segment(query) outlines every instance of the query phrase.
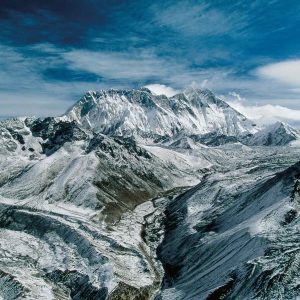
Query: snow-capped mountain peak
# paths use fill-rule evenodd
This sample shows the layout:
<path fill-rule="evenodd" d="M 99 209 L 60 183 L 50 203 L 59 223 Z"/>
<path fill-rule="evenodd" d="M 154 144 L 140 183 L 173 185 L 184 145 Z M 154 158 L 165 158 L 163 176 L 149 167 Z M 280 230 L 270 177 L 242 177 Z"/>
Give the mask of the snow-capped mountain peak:
<path fill-rule="evenodd" d="M 153 95 L 150 90 L 143 88 L 142 89 L 120 90 L 102 90 L 98 92 L 89 92 L 67 111 L 65 117 L 76 121 L 85 127 L 101 133 L 113 135 L 128 136 L 132 135 L 142 137 L 172 136 L 182 131 L 188 135 L 193 134 L 204 134 L 214 132 L 221 134 L 229 135 L 240 136 L 256 132 L 255 124 L 216 96 L 209 90 L 190 89 L 171 97 L 163 95 Z"/>
<path fill-rule="evenodd" d="M 269 146 L 273 145 L 274 146 L 285 145 L 293 141 L 298 140 L 300 139 L 300 132 L 293 128 L 289 125 L 283 122 L 282 122 L 277 121 L 279 122 L 277 122 L 266 127 L 252 136 L 249 143 L 251 145 L 262 145 Z"/>

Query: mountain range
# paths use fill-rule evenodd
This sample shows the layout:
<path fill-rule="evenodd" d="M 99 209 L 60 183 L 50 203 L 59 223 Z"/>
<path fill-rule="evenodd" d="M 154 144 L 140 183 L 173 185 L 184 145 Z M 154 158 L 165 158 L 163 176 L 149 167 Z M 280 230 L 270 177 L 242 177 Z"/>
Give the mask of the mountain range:
<path fill-rule="evenodd" d="M 62 116 L 42 118 L 30 117 L 17 118 L 0 121 L 0 259 L 0 298 L 7 299 L 225 299 L 295 299 L 300 296 L 298 264 L 300 255 L 298 241 L 300 186 L 299 148 L 300 132 L 288 125 L 280 122 L 261 128 L 208 90 L 189 89 L 174 96 L 156 95 L 146 88 L 117 90 L 113 89 L 87 93 Z"/>

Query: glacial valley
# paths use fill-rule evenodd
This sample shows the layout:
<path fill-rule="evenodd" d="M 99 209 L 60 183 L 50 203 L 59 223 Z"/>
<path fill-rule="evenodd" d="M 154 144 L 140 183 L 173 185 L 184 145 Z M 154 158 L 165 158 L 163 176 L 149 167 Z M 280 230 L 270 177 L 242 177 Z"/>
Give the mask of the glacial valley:
<path fill-rule="evenodd" d="M 0 299 L 90 299 L 154 299 L 159 300 L 180 299 L 295 299 L 300 296 L 300 216 L 300 133 L 289 125 L 280 122 L 261 128 L 209 91 L 192 89 L 171 97 L 155 95 L 145 88 L 133 90 L 105 90 L 87 93 L 62 116 L 43 118 L 27 117 L 0 120 Z"/>

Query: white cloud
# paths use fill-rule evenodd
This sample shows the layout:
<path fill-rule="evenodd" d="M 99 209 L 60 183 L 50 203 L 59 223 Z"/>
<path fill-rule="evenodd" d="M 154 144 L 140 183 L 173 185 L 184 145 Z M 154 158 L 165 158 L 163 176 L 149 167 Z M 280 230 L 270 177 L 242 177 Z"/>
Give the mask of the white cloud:
<path fill-rule="evenodd" d="M 300 83 L 300 61 L 299 59 L 297 60 L 289 60 L 276 63 L 269 64 L 258 68 L 257 70 L 256 68 L 256 74 L 260 76 L 265 78 L 277 80 L 278 81 L 292 86 L 299 87 Z"/>
<path fill-rule="evenodd" d="M 208 79 L 204 79 L 206 80 L 203 80 L 201 84 L 201 88 L 205 88 L 206 87 L 208 83 Z"/>
<path fill-rule="evenodd" d="M 165 96 L 169 97 L 173 96 L 179 92 L 179 91 L 165 85 L 161 84 L 152 84 L 144 86 L 147 88 L 152 92 L 157 95 L 167 95 Z"/>
<path fill-rule="evenodd" d="M 0 61 L 0 117 L 32 115 L 41 116 L 52 116 L 61 114 L 88 90 L 93 90 L 97 88 L 96 84 L 88 82 L 74 82 L 48 81 L 44 78 L 43 73 L 49 66 L 54 67 L 61 61 L 60 57 L 44 57 L 32 59 L 24 54 L 16 48 L 5 46 L 0 44 L 0 51 L 6 54 L 4 59 Z M 47 44 L 40 44 L 28 49 L 40 50 L 43 53 L 47 52 L 56 53 L 61 53 L 60 49 Z"/>
<path fill-rule="evenodd" d="M 242 101 L 245 101 L 246 99 L 237 93 L 235 92 L 231 92 L 230 91 L 229 96 L 232 96 L 235 101 L 239 103 Z"/>
<path fill-rule="evenodd" d="M 83 50 L 72 50 L 62 54 L 67 63 L 69 68 L 75 70 L 81 70 L 93 73 L 107 79 L 132 80 L 143 80 L 151 78 L 167 78 L 170 74 L 171 70 L 184 71 L 182 67 L 178 63 L 162 59 L 150 51 L 134 52 L 128 53 L 118 52 L 107 52 Z"/>
<path fill-rule="evenodd" d="M 231 92 L 228 97 L 222 97 L 226 102 L 238 111 L 250 119 L 254 121 L 259 125 L 265 125 L 273 123 L 277 121 L 282 121 L 288 123 L 293 126 L 300 128 L 300 110 L 292 109 L 279 105 L 266 104 L 264 105 L 255 105 L 247 103 L 245 99 L 235 92 Z"/>

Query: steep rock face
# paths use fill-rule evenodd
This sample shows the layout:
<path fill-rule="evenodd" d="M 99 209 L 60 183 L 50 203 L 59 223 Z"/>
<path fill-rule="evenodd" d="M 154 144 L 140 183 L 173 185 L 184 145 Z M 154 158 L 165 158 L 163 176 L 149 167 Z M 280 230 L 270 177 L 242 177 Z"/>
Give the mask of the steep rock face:
<path fill-rule="evenodd" d="M 44 119 L 25 119 L 25 124 L 30 130 L 33 136 L 42 138 L 43 142 L 41 144 L 43 152 L 48 156 L 58 150 L 64 143 L 69 142 L 73 142 L 87 139 L 88 136 L 86 132 L 80 128 L 76 122 L 70 122 L 58 121 L 53 118 L 48 117 Z"/>
<path fill-rule="evenodd" d="M 278 157 L 260 158 L 254 162 L 250 161 L 238 169 L 206 176 L 201 183 L 169 203 L 166 213 L 166 235 L 159 251 L 159 255 L 163 263 L 166 273 L 159 299 L 296 299 L 300 294 L 297 283 L 300 277 L 300 273 L 297 268 L 300 255 L 298 244 L 300 240 L 295 232 L 299 229 L 299 190 L 300 162 L 283 171 L 281 166 L 273 164 L 279 161 Z"/>
<path fill-rule="evenodd" d="M 111 90 L 96 92 L 89 92 L 66 113 L 66 117 L 77 122 L 85 127 L 104 134 L 128 136 L 132 135 L 145 137 L 172 136 L 182 131 L 186 134 L 203 134 L 211 132 L 215 132 L 219 134 L 239 136 L 256 132 L 255 124 L 221 100 L 208 90 L 198 90 L 192 89 L 169 98 L 163 95 L 158 96 L 154 95 L 147 89 L 142 89 L 138 90 Z"/>

